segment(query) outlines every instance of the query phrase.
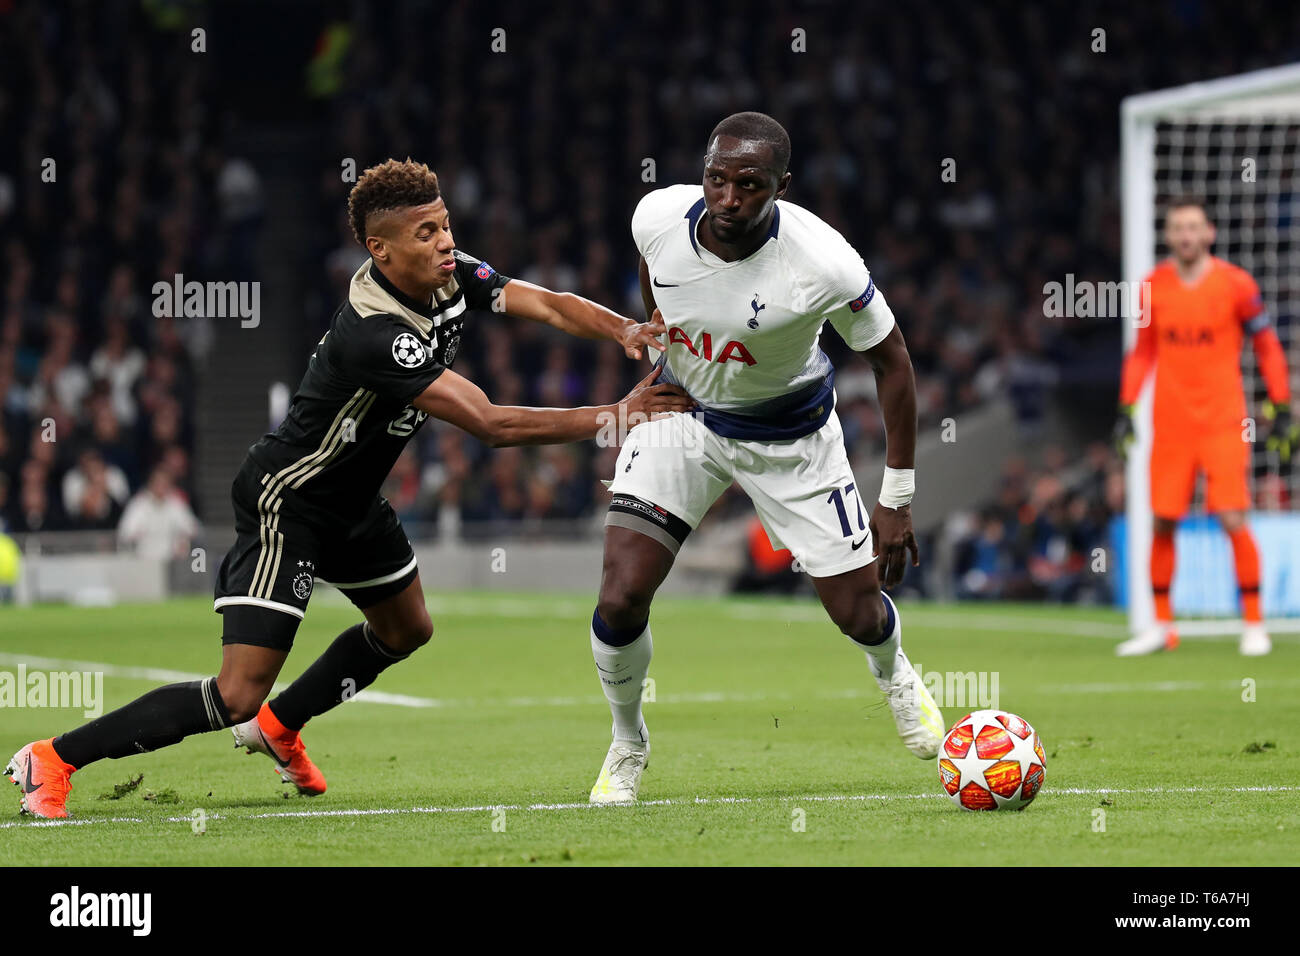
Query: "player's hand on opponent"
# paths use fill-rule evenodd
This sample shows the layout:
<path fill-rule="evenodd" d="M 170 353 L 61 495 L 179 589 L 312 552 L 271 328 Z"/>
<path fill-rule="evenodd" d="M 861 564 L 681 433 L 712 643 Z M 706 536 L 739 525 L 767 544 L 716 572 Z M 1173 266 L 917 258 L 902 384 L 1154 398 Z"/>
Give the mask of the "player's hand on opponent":
<path fill-rule="evenodd" d="M 632 322 L 625 328 L 621 340 L 626 356 L 633 359 L 642 359 L 643 348 L 647 346 L 665 352 L 667 347 L 659 341 L 657 337 L 667 332 L 660 310 L 655 308 L 650 320 L 644 323 Z"/>
<path fill-rule="evenodd" d="M 635 413 L 644 416 L 643 421 L 651 420 L 656 414 L 674 412 L 688 412 L 695 408 L 695 401 L 679 386 L 664 384 L 654 384 L 662 370 L 662 366 L 657 366 L 637 384 L 620 403 L 626 421 L 631 421 L 631 416 Z"/>
<path fill-rule="evenodd" d="M 1277 452 L 1281 465 L 1288 466 L 1291 462 L 1292 457 L 1300 448 L 1300 424 L 1296 424 L 1287 405 L 1268 401 L 1263 405 L 1264 417 L 1270 423 L 1265 445 L 1267 450 Z"/>
<path fill-rule="evenodd" d="M 1119 410 L 1119 416 L 1114 426 L 1112 439 L 1114 448 L 1121 460 L 1126 460 L 1129 450 L 1135 439 L 1134 410 L 1134 405 L 1120 405 Z"/>
<path fill-rule="evenodd" d="M 887 507 L 877 503 L 869 521 L 869 528 L 877 557 L 880 585 L 885 588 L 892 588 L 901 583 L 906 569 L 908 551 L 912 557 L 910 563 L 914 567 L 919 565 L 919 551 L 912 527 L 910 505 L 905 505 L 896 509 Z"/>

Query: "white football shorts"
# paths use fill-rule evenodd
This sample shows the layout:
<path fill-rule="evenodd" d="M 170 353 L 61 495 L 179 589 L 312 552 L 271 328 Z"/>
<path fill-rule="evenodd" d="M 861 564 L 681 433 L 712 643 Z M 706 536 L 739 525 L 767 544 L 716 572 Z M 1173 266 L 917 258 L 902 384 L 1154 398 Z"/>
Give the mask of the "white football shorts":
<path fill-rule="evenodd" d="M 868 527 L 869 506 L 862 501 L 848 459 L 838 416 L 833 411 L 824 426 L 798 439 L 769 443 L 720 437 L 691 414 L 674 413 L 631 428 L 622 446 L 610 490 L 616 496 L 631 496 L 681 520 L 693 530 L 720 495 L 735 481 L 749 496 L 774 548 L 788 547 L 801 568 L 814 577 L 830 576 L 865 566 L 874 560 L 873 545 Z M 645 531 L 675 552 L 674 541 L 625 508 L 612 509 L 606 523 Z"/>

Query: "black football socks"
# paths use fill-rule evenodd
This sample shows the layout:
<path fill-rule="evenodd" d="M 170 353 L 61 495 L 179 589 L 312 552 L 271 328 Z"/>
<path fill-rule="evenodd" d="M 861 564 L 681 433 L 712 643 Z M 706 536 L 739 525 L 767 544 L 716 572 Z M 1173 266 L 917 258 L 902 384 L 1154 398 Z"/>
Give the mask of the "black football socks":
<path fill-rule="evenodd" d="M 97 760 L 153 751 L 177 743 L 188 735 L 222 729 L 234 724 L 213 678 L 161 686 L 124 706 L 54 739 L 53 746 L 60 759 L 77 769 Z M 269 704 L 278 719 L 287 729 L 298 730 L 313 717 L 330 709 L 370 685 L 385 668 L 410 655 L 393 652 L 379 641 L 366 622 L 349 628 L 296 680 Z"/>
<path fill-rule="evenodd" d="M 271 710 L 284 727 L 291 730 L 300 730 L 311 719 L 350 699 L 374 681 L 383 670 L 411 654 L 398 654 L 378 640 L 368 623 L 363 622 L 346 630 L 287 688 L 269 703 Z"/>
<path fill-rule="evenodd" d="M 53 740 L 54 750 L 64 762 L 78 769 L 101 758 L 118 758 L 159 749 L 177 743 L 191 734 L 213 731 L 231 726 L 233 722 L 218 690 L 215 676 L 204 680 L 170 684 L 154 689 L 136 700 Z"/>

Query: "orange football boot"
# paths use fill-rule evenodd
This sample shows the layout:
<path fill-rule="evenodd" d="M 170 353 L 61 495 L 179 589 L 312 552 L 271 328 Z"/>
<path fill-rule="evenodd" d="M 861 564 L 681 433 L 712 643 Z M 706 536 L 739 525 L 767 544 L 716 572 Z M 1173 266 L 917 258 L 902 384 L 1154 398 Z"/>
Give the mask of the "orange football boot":
<path fill-rule="evenodd" d="M 61 760 L 52 747 L 53 738 L 29 743 L 11 758 L 4 772 L 23 792 L 20 802 L 21 812 L 47 819 L 67 818 L 66 799 L 71 789 L 70 776 L 75 769 Z"/>
<path fill-rule="evenodd" d="M 276 765 L 275 769 L 283 781 L 293 784 L 301 795 L 313 796 L 325 793 L 327 785 L 324 776 L 307 755 L 299 733 L 284 727 L 275 716 L 268 704 L 264 703 L 254 718 L 232 727 L 236 748 L 245 747 L 248 754 L 262 753 L 272 758 Z"/>

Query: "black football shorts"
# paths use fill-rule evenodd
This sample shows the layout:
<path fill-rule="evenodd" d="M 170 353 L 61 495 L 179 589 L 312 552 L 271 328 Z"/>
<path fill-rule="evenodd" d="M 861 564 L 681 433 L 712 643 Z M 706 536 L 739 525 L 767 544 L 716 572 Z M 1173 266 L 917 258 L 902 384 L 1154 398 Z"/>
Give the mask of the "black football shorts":
<path fill-rule="evenodd" d="M 216 577 L 214 609 L 223 615 L 223 644 L 249 644 L 289 651 L 317 579 L 333 584 L 362 610 L 404 590 L 417 576 L 416 557 L 397 516 L 384 498 L 376 495 L 362 520 L 349 525 L 295 504 L 260 467 L 248 459 L 232 485 L 237 540 L 223 560 Z"/>

